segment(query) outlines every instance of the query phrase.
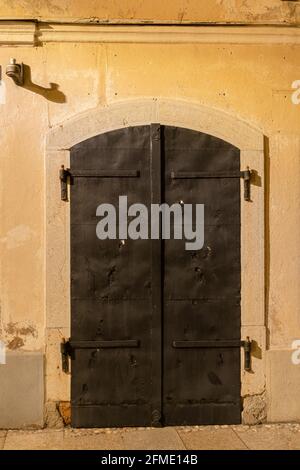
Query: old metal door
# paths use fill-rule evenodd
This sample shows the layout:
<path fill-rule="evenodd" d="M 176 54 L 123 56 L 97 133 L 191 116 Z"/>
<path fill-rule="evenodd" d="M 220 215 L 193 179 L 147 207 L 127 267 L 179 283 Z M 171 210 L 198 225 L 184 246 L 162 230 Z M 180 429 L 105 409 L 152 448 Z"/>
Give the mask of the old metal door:
<path fill-rule="evenodd" d="M 71 148 L 71 269 L 72 425 L 76 427 L 236 423 L 240 422 L 240 184 L 238 178 L 230 177 L 240 171 L 239 151 L 231 145 L 214 137 L 190 130 L 153 124 L 149 126 L 132 127 L 99 135 Z M 102 203 L 110 203 L 117 207 L 120 194 L 128 196 L 128 206 L 137 202 L 146 204 L 166 202 L 205 203 L 205 244 L 201 251 L 185 251 L 184 240 L 132 240 L 128 239 L 100 240 L 96 237 L 96 207 Z"/>

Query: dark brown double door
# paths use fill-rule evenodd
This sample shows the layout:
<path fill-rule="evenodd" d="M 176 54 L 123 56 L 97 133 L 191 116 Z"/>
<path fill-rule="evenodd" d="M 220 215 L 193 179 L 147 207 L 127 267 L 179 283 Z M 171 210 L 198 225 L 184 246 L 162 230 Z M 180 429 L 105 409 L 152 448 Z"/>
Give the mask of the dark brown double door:
<path fill-rule="evenodd" d="M 133 127 L 114 131 L 91 138 L 71 148 L 71 316 L 72 374 L 71 396 L 72 404 L 72 425 L 76 427 L 94 427 L 239 423 L 241 414 L 240 387 L 240 180 L 229 177 L 240 171 L 239 149 L 217 138 L 187 129 L 154 125 Z M 194 251 L 184 249 L 186 240 L 133 240 L 129 239 L 99 240 L 96 235 L 97 216 L 96 209 L 101 203 L 111 203 L 118 209 L 119 199 L 123 195 L 128 196 L 128 205 L 142 203 L 149 207 L 151 203 L 176 203 L 205 204 L 205 239 L 203 249 Z"/>

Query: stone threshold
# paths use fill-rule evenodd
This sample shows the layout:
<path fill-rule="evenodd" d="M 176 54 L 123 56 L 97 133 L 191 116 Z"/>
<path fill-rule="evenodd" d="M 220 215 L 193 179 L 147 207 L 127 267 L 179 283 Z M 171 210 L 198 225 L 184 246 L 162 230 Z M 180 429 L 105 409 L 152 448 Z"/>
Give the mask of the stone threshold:
<path fill-rule="evenodd" d="M 286 423 L 284 424 L 269 424 L 253 426 L 240 425 L 168 427 L 163 428 L 75 429 L 70 428 L 34 430 L 16 430 L 0 431 L 0 449 L 5 450 L 124 450 L 300 450 L 300 423 Z"/>

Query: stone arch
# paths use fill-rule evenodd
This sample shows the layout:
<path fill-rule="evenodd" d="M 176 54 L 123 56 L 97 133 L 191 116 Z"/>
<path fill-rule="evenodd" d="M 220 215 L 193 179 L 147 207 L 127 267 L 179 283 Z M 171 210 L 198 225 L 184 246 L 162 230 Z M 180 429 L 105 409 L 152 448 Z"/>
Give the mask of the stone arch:
<path fill-rule="evenodd" d="M 78 115 L 68 120 L 51 130 L 47 137 L 47 149 L 67 149 L 79 142 L 95 135 L 124 127 L 141 125 L 153 122 L 159 122 L 166 125 L 183 127 L 213 135 L 222 139 L 234 145 L 242 150 L 263 150 L 263 134 L 246 122 L 221 110 L 183 100 L 161 99 L 133 99 L 111 104 L 105 107 L 98 107 Z"/>

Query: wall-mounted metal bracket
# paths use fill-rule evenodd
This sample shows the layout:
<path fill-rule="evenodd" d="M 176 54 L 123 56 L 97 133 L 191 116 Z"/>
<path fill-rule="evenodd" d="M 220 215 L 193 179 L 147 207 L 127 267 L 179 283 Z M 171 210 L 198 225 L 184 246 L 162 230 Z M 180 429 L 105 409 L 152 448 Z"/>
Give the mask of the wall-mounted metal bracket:
<path fill-rule="evenodd" d="M 24 68 L 23 63 L 16 63 L 16 59 L 12 58 L 6 68 L 6 75 L 11 78 L 12 78 L 15 84 L 19 86 L 23 86 L 24 84 Z"/>
<path fill-rule="evenodd" d="M 68 192 L 67 187 L 68 179 L 70 175 L 70 173 L 69 169 L 65 169 L 64 166 L 63 164 L 59 172 L 59 175 L 61 187 L 61 200 L 64 201 L 68 201 Z"/>

